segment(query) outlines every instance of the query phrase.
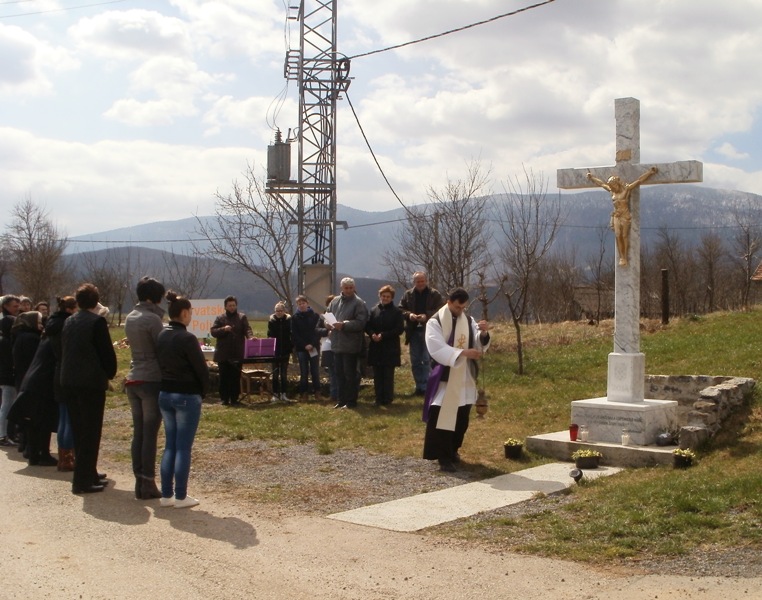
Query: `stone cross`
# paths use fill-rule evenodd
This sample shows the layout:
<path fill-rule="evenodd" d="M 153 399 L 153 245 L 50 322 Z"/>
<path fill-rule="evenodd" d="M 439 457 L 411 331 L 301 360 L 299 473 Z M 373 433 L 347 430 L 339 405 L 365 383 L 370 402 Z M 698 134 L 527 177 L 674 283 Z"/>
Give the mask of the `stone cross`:
<path fill-rule="evenodd" d="M 629 195 L 631 222 L 629 237 L 629 256 L 619 256 L 615 277 L 615 319 L 614 352 L 609 357 L 608 400 L 617 402 L 642 402 L 644 398 L 645 360 L 640 351 L 640 219 L 639 189 L 636 184 Z M 656 164 L 640 164 L 640 102 L 634 98 L 620 98 L 615 100 L 616 142 L 615 166 L 584 169 L 558 169 L 557 174 L 557 187 L 564 189 L 578 189 L 595 187 L 599 185 L 588 178 L 588 173 L 599 180 L 607 181 L 610 176 L 618 176 L 624 184 L 635 182 L 653 167 L 658 170 L 644 181 L 641 185 L 699 182 L 703 180 L 703 164 L 698 161 L 685 161 Z"/>

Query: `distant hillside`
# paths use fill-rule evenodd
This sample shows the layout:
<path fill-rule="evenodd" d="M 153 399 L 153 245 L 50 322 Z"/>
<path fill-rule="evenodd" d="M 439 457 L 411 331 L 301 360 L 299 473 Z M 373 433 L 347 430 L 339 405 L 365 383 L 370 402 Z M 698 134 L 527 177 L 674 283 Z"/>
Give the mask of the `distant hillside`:
<path fill-rule="evenodd" d="M 708 188 L 692 185 L 662 185 L 643 188 L 641 196 L 641 220 L 642 242 L 645 248 L 657 241 L 659 228 L 664 227 L 676 231 L 690 244 L 697 243 L 702 234 L 714 227 L 726 238 L 732 234 L 735 223 L 732 208 L 738 202 L 748 202 L 757 207 L 762 207 L 762 197 L 754 194 Z M 364 277 L 383 279 L 389 274 L 383 262 L 383 251 L 393 242 L 395 231 L 406 225 L 403 208 L 382 212 L 370 212 L 339 205 L 337 219 L 348 222 L 348 229 L 337 228 L 337 271 Z M 195 217 L 180 220 L 149 223 L 71 238 L 69 253 L 97 250 L 110 247 L 131 245 L 184 254 L 192 253 L 194 244 L 203 249 L 205 245 L 196 232 L 198 223 Z M 564 252 L 575 248 L 580 260 L 597 248 L 596 227 L 608 227 L 611 208 L 608 196 L 603 190 L 561 195 L 561 200 L 569 215 L 559 233 L 557 247 Z M 502 232 L 497 218 L 492 218 L 486 225 L 499 241 Z M 499 206 L 501 198 L 492 196 L 493 209 Z M 198 217 L 205 222 L 214 217 Z"/>
<path fill-rule="evenodd" d="M 643 188 L 641 196 L 641 221 L 642 243 L 645 248 L 657 243 L 659 228 L 666 228 L 676 233 L 689 245 L 697 244 L 703 234 L 713 230 L 728 242 L 736 230 L 733 207 L 743 205 L 759 210 L 762 206 L 762 196 L 735 191 L 719 190 L 692 185 L 663 185 Z M 403 208 L 382 212 L 370 212 L 339 205 L 338 219 L 348 223 L 348 229 L 338 228 L 337 250 L 338 254 L 337 269 L 340 274 L 349 274 L 357 280 L 360 295 L 369 302 L 376 302 L 376 290 L 386 281 L 387 269 L 383 262 L 383 255 L 400 227 L 407 226 Z M 192 255 L 194 245 L 203 249 L 206 245 L 196 232 L 199 225 L 195 217 L 174 221 L 157 222 L 106 231 L 72 238 L 69 250 L 73 262 L 81 264 L 84 258 L 78 254 L 92 252 L 114 252 L 117 247 L 127 256 L 131 252 L 133 263 L 138 256 L 140 268 L 133 279 L 143 274 L 163 272 L 166 253 Z M 574 252 L 579 263 L 584 263 L 587 257 L 597 251 L 597 227 L 608 227 L 611 208 L 608 194 L 601 190 L 561 195 L 567 218 L 558 235 L 556 249 L 561 252 Z M 229 294 L 238 295 L 241 307 L 252 313 L 269 314 L 276 300 L 275 296 L 253 277 L 208 256 L 207 260 L 213 273 L 207 297 L 223 297 Z M 493 233 L 496 248 L 501 238 L 499 211 L 502 199 L 492 196 L 490 216 L 484 226 Z M 415 258 L 411 256 L 410 271 L 416 269 Z M 188 256 L 179 256 L 178 261 L 191 260 Z M 609 242 L 613 247 L 613 236 L 609 231 Z M 205 222 L 214 217 L 198 217 Z"/>

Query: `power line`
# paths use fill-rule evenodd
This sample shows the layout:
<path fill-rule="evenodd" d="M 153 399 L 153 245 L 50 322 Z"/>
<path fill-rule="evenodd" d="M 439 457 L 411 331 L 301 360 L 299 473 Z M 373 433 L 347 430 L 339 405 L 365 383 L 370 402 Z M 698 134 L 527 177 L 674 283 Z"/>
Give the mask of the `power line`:
<path fill-rule="evenodd" d="M 355 55 L 349 58 L 351 59 L 363 57 L 384 52 L 427 41 L 489 23 L 527 11 L 549 4 L 556 0 L 547 0 L 542 2 L 496 16 L 491 18 L 437 34 L 399 44 L 385 48 L 371 51 Z"/>
<path fill-rule="evenodd" d="M 345 96 L 350 107 L 362 136 L 381 175 L 394 196 L 409 216 L 412 216 L 411 212 L 398 195 L 394 189 L 382 168 L 359 120 L 359 118 L 350 99 L 347 91 L 345 91 Z"/>
<path fill-rule="evenodd" d="M 87 8 L 119 3 L 125 2 L 129 0 L 110 0 L 91 4 L 74 6 L 55 9 L 51 9 L 25 13 L 21 13 L 13 15 L 4 15 L 0 16 L 0 19 L 6 19 L 27 16 L 39 15 L 48 13 L 61 12 L 83 8 Z M 11 4 L 26 1 L 24 0 L 14 0 L 10 2 L 1 2 L 1 4 Z"/>

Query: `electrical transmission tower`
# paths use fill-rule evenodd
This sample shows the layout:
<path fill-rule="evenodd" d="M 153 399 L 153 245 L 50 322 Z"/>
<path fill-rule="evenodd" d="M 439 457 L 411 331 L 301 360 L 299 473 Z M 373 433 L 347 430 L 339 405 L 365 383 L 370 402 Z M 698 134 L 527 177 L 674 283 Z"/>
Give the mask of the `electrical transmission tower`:
<path fill-rule="evenodd" d="M 290 140 L 283 141 L 277 131 L 275 142 L 268 149 L 268 179 L 266 189 L 291 216 L 298 233 L 299 292 L 304 294 L 321 307 L 326 295 L 336 290 L 336 233 L 337 219 L 336 168 L 336 105 L 340 96 L 349 86 L 349 59 L 337 57 L 337 0 L 300 0 L 297 6 L 290 6 L 289 19 L 300 22 L 300 45 L 298 50 L 289 49 L 286 56 L 284 72 L 286 79 L 298 82 L 299 104 L 298 153 L 297 180 L 290 179 Z"/>

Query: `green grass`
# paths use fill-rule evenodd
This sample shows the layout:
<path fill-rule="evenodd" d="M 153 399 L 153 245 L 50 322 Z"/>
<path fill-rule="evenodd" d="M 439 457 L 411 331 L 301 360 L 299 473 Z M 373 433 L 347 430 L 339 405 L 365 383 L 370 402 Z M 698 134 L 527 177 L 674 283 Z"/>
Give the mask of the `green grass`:
<path fill-rule="evenodd" d="M 571 501 L 557 509 L 520 518 L 468 519 L 440 529 L 445 534 L 486 540 L 514 550 L 592 562 L 600 562 L 653 555 L 676 555 L 707 544 L 723 547 L 762 545 L 762 504 L 759 491 L 762 487 L 762 411 L 755 396 L 750 406 L 718 441 L 699 453 L 698 465 L 684 471 L 663 467 L 627 471 L 571 489 Z M 499 474 L 542 464 L 548 459 L 526 453 L 522 461 L 505 461 L 502 440 L 568 428 L 571 400 L 605 395 L 607 354 L 613 349 L 610 330 L 570 323 L 525 328 L 525 375 L 517 376 L 513 329 L 503 323 L 496 328 L 493 346 L 483 370 L 490 407 L 486 419 L 473 418 L 462 453 L 467 468 L 482 476 Z M 339 448 L 364 448 L 371 452 L 420 457 L 423 427 L 420 417 L 421 398 L 406 395 L 414 387 L 407 365 L 397 371 L 397 399 L 386 411 L 373 407 L 371 386 L 363 387 L 358 411 L 340 411 L 314 404 L 252 406 L 232 411 L 213 404 L 205 405 L 198 437 L 213 439 L 263 439 L 281 443 L 315 443 L 318 452 L 328 454 Z M 642 336 L 641 349 L 646 355 L 646 372 L 657 374 L 739 375 L 759 379 L 762 374 L 762 312 L 753 311 L 744 313 L 718 313 L 694 319 L 679 320 Z M 126 373 L 129 351 L 120 349 L 120 375 Z M 115 392 L 110 405 L 129 409 Z M 253 324 L 262 336 L 265 323 Z"/>

